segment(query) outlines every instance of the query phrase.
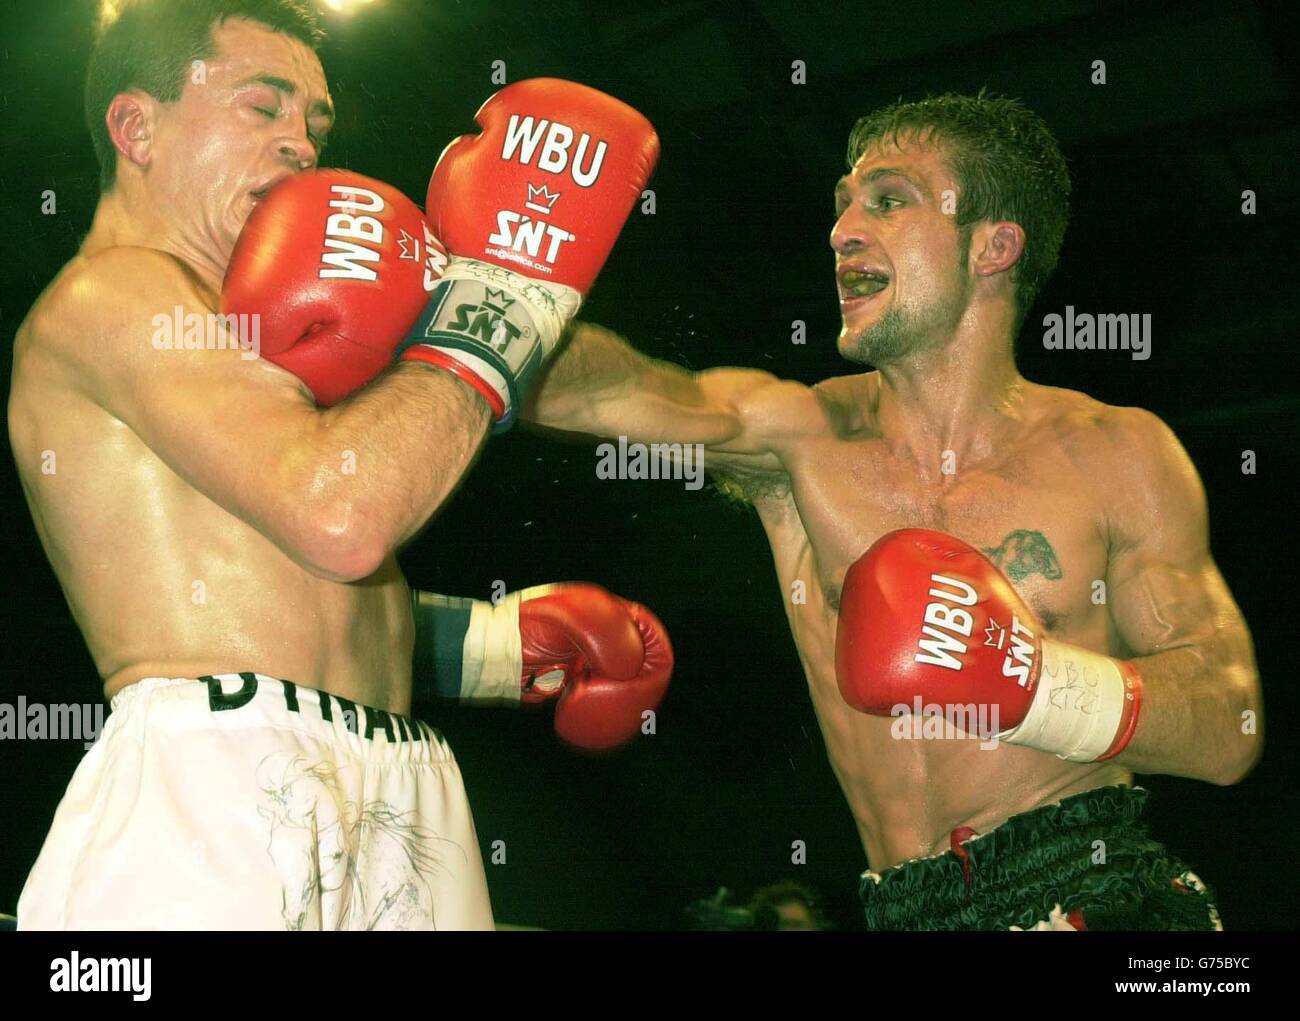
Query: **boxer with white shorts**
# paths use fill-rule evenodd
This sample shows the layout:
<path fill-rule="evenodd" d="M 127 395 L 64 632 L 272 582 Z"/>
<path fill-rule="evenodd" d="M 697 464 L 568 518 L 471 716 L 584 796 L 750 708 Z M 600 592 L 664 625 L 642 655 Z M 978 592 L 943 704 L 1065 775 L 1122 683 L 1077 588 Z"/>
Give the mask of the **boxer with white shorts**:
<path fill-rule="evenodd" d="M 116 694 L 104 732 L 77 768 L 19 903 L 18 918 L 25 929 L 490 929 L 493 921 L 480 852 L 458 765 L 442 737 L 427 724 L 279 679 L 248 674 L 194 679 L 145 678 Z"/>
<path fill-rule="evenodd" d="M 21 899 L 20 927 L 446 928 L 491 926 L 486 886 L 459 769 L 440 737 L 408 718 L 421 693 L 480 693 L 462 677 L 412 677 L 412 650 L 437 634 L 454 643 L 458 627 L 417 612 L 395 554 L 422 530 L 474 461 L 491 424 L 504 428 L 592 283 L 657 160 L 658 141 L 645 117 L 611 97 L 566 81 L 517 82 L 493 96 L 477 115 L 483 133 L 454 140 L 436 164 L 425 214 L 395 188 L 349 172 L 315 170 L 334 114 L 317 48 L 318 19 L 293 0 L 130 0 L 108 7 L 87 68 L 86 115 L 100 167 L 100 199 L 81 247 L 31 308 L 15 339 L 9 422 L 13 453 L 38 533 L 115 708 L 104 735 L 77 771 Z M 656 704 L 671 668 L 671 651 L 652 618 L 591 587 L 531 601 L 532 640 L 513 638 L 518 699 L 562 704 L 570 743 L 610 747 L 628 738 L 631 719 Z M 489 242 L 501 208 L 521 207 L 541 187 L 555 222 L 533 215 L 555 241 L 534 259 Z M 502 141 L 520 120 L 556 128 L 516 152 Z M 466 650 L 479 647 L 476 614 L 460 615 Z M 628 681 L 631 706 L 614 692 Z"/>

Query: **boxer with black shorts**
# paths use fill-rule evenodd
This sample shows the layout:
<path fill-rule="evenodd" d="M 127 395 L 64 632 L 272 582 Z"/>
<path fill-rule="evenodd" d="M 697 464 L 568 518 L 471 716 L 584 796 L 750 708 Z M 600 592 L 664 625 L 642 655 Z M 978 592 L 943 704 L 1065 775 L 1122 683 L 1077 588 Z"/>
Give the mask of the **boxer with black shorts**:
<path fill-rule="evenodd" d="M 1055 265 L 1069 215 L 1070 181 L 1063 156 L 1044 122 L 1018 102 L 983 94 L 896 104 L 861 119 L 850 136 L 847 174 L 837 183 L 830 241 L 841 315 L 839 354 L 877 370 L 827 379 L 811 387 L 748 368 L 692 372 L 644 357 L 609 331 L 579 325 L 526 410 L 542 425 L 649 444 L 704 444 L 704 466 L 727 491 L 753 505 L 768 535 L 787 612 L 829 753 L 873 869 L 861 885 L 873 928 L 1213 928 L 1218 922 L 1203 883 L 1146 836 L 1137 819 L 1145 797 L 1131 788 L 1133 772 L 1173 774 L 1225 785 L 1240 781 L 1260 756 L 1260 692 L 1249 632 L 1209 552 L 1204 492 L 1188 457 L 1169 428 L 1146 410 L 1108 406 L 1084 394 L 1030 383 L 1015 368 L 1014 339 L 1036 294 Z M 898 537 L 863 565 L 855 592 L 845 578 L 876 541 L 915 527 L 941 534 L 928 555 L 908 555 Z M 930 707 L 1007 710 L 1001 725 L 948 732 Z M 948 554 L 966 542 L 984 552 L 943 583 Z M 943 683 L 917 675 L 916 657 L 947 658 Z M 955 594 L 953 605 L 922 599 L 932 587 Z M 856 654 L 836 660 L 837 634 Z M 973 624 L 992 615 L 1000 622 L 987 634 Z M 892 656 L 868 654 L 884 638 Z M 883 614 L 897 596 L 907 612 Z"/>

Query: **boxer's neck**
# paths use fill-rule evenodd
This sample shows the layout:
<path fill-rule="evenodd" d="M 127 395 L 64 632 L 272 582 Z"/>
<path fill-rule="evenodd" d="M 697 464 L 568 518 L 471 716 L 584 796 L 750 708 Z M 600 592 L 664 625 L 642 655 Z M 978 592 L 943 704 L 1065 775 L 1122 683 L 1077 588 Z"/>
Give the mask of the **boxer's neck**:
<path fill-rule="evenodd" d="M 880 367 L 875 419 L 891 446 L 908 450 L 921 462 L 934 464 L 949 451 L 966 463 L 995 455 L 998 442 L 1020 426 L 1025 381 L 1015 366 L 1010 338 L 1005 331 L 990 329 L 917 352 L 898 363 Z"/>
<path fill-rule="evenodd" d="M 120 179 L 114 189 L 100 198 L 91 227 L 81 247 L 81 254 L 88 256 L 100 250 L 116 246 L 144 247 L 168 253 L 183 262 L 214 295 L 220 292 L 229 253 L 216 253 L 212 242 L 197 225 L 190 223 L 135 184 Z"/>

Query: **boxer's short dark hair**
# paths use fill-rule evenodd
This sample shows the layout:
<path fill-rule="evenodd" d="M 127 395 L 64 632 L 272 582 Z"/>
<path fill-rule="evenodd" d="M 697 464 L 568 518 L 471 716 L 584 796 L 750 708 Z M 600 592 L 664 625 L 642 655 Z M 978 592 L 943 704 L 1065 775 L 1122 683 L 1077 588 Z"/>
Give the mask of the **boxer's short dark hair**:
<path fill-rule="evenodd" d="M 982 91 L 977 95 L 943 94 L 915 102 L 899 102 L 860 118 L 849 135 L 848 164 L 851 170 L 866 149 L 881 142 L 915 139 L 938 142 L 959 188 L 955 223 L 967 238 L 972 225 L 980 221 L 1010 220 L 1022 226 L 1026 239 L 1024 251 L 1012 272 L 1017 304 L 1017 322 L 1022 321 L 1057 262 L 1069 217 L 1070 179 L 1066 161 L 1052 133 L 1041 118 L 1018 101 Z"/>
<path fill-rule="evenodd" d="M 213 27 L 235 17 L 250 20 L 299 40 L 316 50 L 324 36 L 316 15 L 300 0 L 126 0 L 106 7 L 88 63 L 85 88 L 85 116 L 98 161 L 101 193 L 111 190 L 116 180 L 116 154 L 104 120 L 112 99 L 121 92 L 138 88 L 162 102 L 174 102 L 180 97 L 193 62 L 214 56 Z"/>

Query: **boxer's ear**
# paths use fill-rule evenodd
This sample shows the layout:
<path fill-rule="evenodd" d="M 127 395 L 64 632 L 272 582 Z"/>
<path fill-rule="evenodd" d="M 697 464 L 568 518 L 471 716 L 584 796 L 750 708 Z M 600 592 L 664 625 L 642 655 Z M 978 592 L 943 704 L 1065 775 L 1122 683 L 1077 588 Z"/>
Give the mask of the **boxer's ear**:
<path fill-rule="evenodd" d="M 154 98 L 139 90 L 130 90 L 116 95 L 110 103 L 105 115 L 106 127 L 114 148 L 127 160 L 141 169 L 147 168 L 151 162 L 155 123 L 158 103 Z"/>
<path fill-rule="evenodd" d="M 968 258 L 972 271 L 978 276 L 990 276 L 1009 271 L 1019 260 L 1023 254 L 1025 242 L 1024 230 L 1019 225 L 1009 220 L 977 224 L 972 231 Z"/>

